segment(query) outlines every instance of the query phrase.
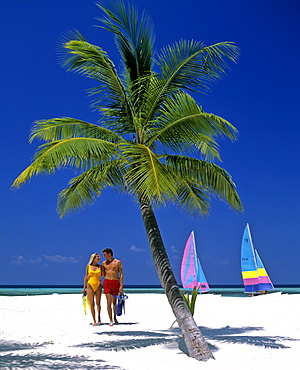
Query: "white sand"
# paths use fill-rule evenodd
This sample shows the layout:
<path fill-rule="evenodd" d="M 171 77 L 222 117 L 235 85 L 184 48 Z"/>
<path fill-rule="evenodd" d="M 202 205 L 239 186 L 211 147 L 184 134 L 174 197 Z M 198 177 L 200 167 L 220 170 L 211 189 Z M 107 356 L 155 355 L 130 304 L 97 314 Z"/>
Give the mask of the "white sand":
<path fill-rule="evenodd" d="M 199 362 L 190 358 L 181 350 L 182 346 L 181 333 L 176 325 L 170 330 L 174 317 L 164 294 L 130 294 L 126 304 L 126 313 L 120 317 L 120 324 L 112 327 L 108 326 L 105 297 L 102 297 L 102 321 L 106 324 L 92 328 L 90 311 L 85 317 L 80 294 L 15 297 L 0 296 L 0 369 L 98 369 L 155 370 L 166 369 L 185 370 L 202 369 L 206 370 L 217 369 L 243 370 L 248 369 L 264 370 L 273 369 L 299 369 L 300 333 L 299 307 L 300 295 L 274 294 L 249 298 L 241 298 L 223 297 L 210 294 L 198 296 L 195 318 L 209 344 L 213 347 L 214 360 Z"/>

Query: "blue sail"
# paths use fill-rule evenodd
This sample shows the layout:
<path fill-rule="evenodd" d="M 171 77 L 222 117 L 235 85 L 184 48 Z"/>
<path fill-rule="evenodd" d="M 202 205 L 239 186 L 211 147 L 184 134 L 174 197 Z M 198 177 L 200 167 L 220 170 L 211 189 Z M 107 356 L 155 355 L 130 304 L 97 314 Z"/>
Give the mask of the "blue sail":
<path fill-rule="evenodd" d="M 247 224 L 244 231 L 242 240 L 241 253 L 241 266 L 242 274 L 245 290 L 245 292 L 255 292 L 259 290 L 259 283 L 257 267 L 256 259 L 254 254 L 254 250 L 251 236 L 250 231 L 249 224 Z"/>
<path fill-rule="evenodd" d="M 275 289 L 265 269 L 261 259 L 256 249 L 254 248 L 251 236 L 249 224 L 247 224 L 245 228 L 242 240 L 241 255 L 241 265 L 242 275 L 244 283 L 245 289 L 245 293 L 262 292 Z"/>
<path fill-rule="evenodd" d="M 265 291 L 272 290 L 275 288 L 274 287 L 263 264 L 261 259 L 256 249 L 255 251 L 256 259 L 257 263 L 257 267 L 259 278 L 259 291 Z"/>
<path fill-rule="evenodd" d="M 199 286 L 199 291 L 202 292 L 206 292 L 210 290 L 210 289 L 205 276 L 201 265 L 199 259 L 198 260 L 198 268 L 197 279 Z"/>

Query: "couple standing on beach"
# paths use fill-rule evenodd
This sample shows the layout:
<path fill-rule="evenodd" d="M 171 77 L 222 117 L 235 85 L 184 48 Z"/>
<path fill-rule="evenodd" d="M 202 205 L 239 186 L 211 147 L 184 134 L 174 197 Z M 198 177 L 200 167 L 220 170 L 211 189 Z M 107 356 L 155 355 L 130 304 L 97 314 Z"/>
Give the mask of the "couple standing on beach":
<path fill-rule="evenodd" d="M 124 293 L 123 288 L 124 277 L 123 273 L 122 264 L 120 260 L 114 258 L 112 249 L 108 248 L 102 250 L 103 255 L 106 260 L 100 266 L 100 255 L 97 253 L 92 254 L 86 269 L 86 273 L 84 277 L 84 284 L 82 292 L 87 294 L 93 319 L 93 327 L 101 323 L 100 315 L 101 307 L 100 303 L 102 291 L 101 276 L 104 276 L 103 287 L 107 302 L 107 310 L 110 321 L 109 326 L 113 326 L 115 322 L 118 323 L 116 315 L 116 306 L 118 293 Z M 96 303 L 98 314 L 98 321 L 96 322 L 95 302 Z"/>

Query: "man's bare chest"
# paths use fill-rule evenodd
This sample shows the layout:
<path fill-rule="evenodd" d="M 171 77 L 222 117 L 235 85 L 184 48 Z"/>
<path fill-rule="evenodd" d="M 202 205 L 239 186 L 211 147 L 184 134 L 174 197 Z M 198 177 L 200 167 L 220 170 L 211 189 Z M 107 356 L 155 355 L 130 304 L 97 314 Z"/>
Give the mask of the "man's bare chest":
<path fill-rule="evenodd" d="M 118 271 L 118 263 L 115 261 L 113 261 L 109 263 L 105 262 L 104 267 L 107 272 L 113 271 L 116 272 Z"/>

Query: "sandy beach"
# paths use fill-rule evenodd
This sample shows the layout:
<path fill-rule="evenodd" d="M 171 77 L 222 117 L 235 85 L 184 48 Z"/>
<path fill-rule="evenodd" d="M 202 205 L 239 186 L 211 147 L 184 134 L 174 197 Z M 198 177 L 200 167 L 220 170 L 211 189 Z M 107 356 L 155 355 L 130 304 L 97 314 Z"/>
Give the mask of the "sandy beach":
<path fill-rule="evenodd" d="M 267 295 L 249 298 L 227 297 L 210 294 L 198 296 L 195 319 L 212 349 L 215 359 L 205 362 L 199 362 L 188 357 L 185 353 L 180 331 L 176 324 L 171 328 L 174 316 L 164 294 L 130 294 L 126 304 L 126 313 L 119 318 L 120 323 L 110 328 L 106 311 L 105 296 L 102 297 L 102 325 L 93 327 L 90 312 L 84 316 L 81 294 L 59 294 L 36 296 L 0 296 L 0 303 L 0 348 L 0 369 L 100 369 L 152 370 L 167 369 L 183 370 L 198 369 L 265 369 L 299 369 L 298 354 L 300 350 L 300 323 L 298 311 L 300 306 L 300 295 L 274 293 Z"/>

